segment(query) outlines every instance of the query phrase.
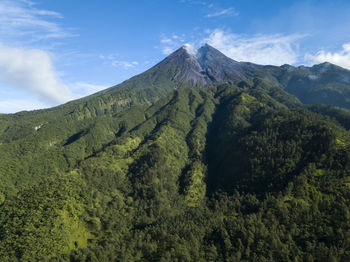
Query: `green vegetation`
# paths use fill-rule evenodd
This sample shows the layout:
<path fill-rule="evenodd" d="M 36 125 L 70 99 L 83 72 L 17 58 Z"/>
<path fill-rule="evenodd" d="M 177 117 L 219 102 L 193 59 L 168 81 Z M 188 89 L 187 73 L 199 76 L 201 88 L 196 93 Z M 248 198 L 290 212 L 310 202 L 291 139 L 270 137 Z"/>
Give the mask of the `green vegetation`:
<path fill-rule="evenodd" d="M 305 107 L 293 96 L 263 79 L 251 79 L 234 85 L 223 85 L 205 89 L 200 87 L 178 89 L 166 95 L 156 90 L 132 88 L 128 91 L 108 92 L 51 109 L 0 116 L 0 261 L 346 261 L 350 260 L 350 147 L 350 114 L 346 111 L 326 106 Z"/>

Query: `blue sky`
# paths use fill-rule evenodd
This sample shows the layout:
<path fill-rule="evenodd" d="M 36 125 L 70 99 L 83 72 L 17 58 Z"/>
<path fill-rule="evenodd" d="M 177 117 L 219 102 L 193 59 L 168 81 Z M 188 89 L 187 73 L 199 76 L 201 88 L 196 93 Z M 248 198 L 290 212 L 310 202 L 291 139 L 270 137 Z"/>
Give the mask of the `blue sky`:
<path fill-rule="evenodd" d="M 91 0 L 0 0 L 0 113 L 12 113 L 17 111 L 51 107 L 98 91 L 119 83 L 151 67 L 173 51 L 186 43 L 197 47 L 207 42 L 235 60 L 266 64 L 281 65 L 286 63 L 294 65 L 304 64 L 308 65 L 328 61 L 350 69 L 350 1 L 340 0 L 283 1 L 269 0 L 222 0 L 218 1 L 202 0 L 139 0 L 135 1 Z"/>

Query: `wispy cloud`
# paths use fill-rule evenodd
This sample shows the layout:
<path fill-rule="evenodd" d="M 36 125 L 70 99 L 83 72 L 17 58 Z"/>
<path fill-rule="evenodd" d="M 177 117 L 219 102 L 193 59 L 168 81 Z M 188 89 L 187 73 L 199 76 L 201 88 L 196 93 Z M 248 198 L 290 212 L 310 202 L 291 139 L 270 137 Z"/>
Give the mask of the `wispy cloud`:
<path fill-rule="evenodd" d="M 112 66 L 127 69 L 132 68 L 138 65 L 139 63 L 136 61 L 130 61 L 132 62 L 126 61 L 115 60 L 113 61 L 112 62 Z"/>
<path fill-rule="evenodd" d="M 215 12 L 209 13 L 205 16 L 206 18 L 210 18 L 226 16 L 238 16 L 239 14 L 240 13 L 236 11 L 235 8 L 229 8 L 225 9 L 219 10 Z"/>
<path fill-rule="evenodd" d="M 18 99 L 10 99 L 8 100 L 0 100 L 0 113 L 13 113 L 25 110 L 32 110 L 45 108 L 48 106 L 46 105 L 41 103 Z"/>
<path fill-rule="evenodd" d="M 343 44 L 342 49 L 337 52 L 327 52 L 324 50 L 322 50 L 318 52 L 314 55 L 307 53 L 305 56 L 305 61 L 311 63 L 309 64 L 314 64 L 318 63 L 327 62 L 333 63 L 342 67 L 346 68 L 350 70 L 350 43 L 345 43 L 347 44 Z"/>
<path fill-rule="evenodd" d="M 177 49 L 181 46 L 184 45 L 186 36 L 183 33 L 182 35 L 174 34 L 167 36 L 163 34 L 161 37 L 160 42 L 160 47 L 162 51 L 163 54 L 168 55 Z"/>
<path fill-rule="evenodd" d="M 0 0 L 0 36 L 2 40 L 7 39 L 13 40 L 14 39 L 18 39 L 24 36 L 32 41 L 50 38 L 61 38 L 75 35 L 70 31 L 72 30 L 64 29 L 56 20 L 64 18 L 60 13 L 48 10 L 35 8 L 36 4 L 30 1 L 10 0 Z"/>
<path fill-rule="evenodd" d="M 97 92 L 105 89 L 109 87 L 110 86 L 105 85 L 101 85 L 88 83 L 84 82 L 76 82 L 68 85 L 70 89 L 70 90 L 75 91 L 73 92 L 80 95 L 78 96 L 86 96 Z"/>
<path fill-rule="evenodd" d="M 279 65 L 286 64 L 295 64 L 299 62 L 299 41 L 307 35 L 295 34 L 284 35 L 278 34 L 252 35 L 250 36 L 232 33 L 232 32 L 219 29 L 209 30 L 202 34 L 189 36 L 183 35 L 179 38 L 174 38 L 175 34 L 168 36 L 162 34 L 160 41 L 160 47 L 163 54 L 167 55 L 174 51 L 186 43 L 198 47 L 206 42 L 219 50 L 232 59 L 239 61 L 246 61 L 261 64 Z"/>
<path fill-rule="evenodd" d="M 215 30 L 210 32 L 208 37 L 202 40 L 202 43 L 206 42 L 219 50 L 228 56 L 235 60 L 242 61 L 246 61 L 260 64 L 281 65 L 286 63 L 291 64 L 297 63 L 299 58 L 298 49 L 298 40 L 306 36 L 297 34 L 285 35 L 274 34 L 272 35 L 261 35 L 247 36 L 226 32 L 220 29 Z"/>
<path fill-rule="evenodd" d="M 195 0 L 179 0 L 180 3 L 186 4 L 197 5 L 208 6 L 212 6 L 213 4 L 212 5 L 211 1 Z"/>
<path fill-rule="evenodd" d="M 54 105 L 66 102 L 77 97 L 62 82 L 57 76 L 52 64 L 50 55 L 46 51 L 35 49 L 25 49 L 8 47 L 0 44 L 0 84 L 20 90 L 22 90 L 48 104 Z"/>
<path fill-rule="evenodd" d="M 203 17 L 209 18 L 222 17 L 226 17 L 239 16 L 239 12 L 234 8 L 233 7 L 225 8 L 220 7 L 217 2 L 213 1 L 193 0 L 180 0 L 180 3 L 191 5 L 201 6 L 202 12 L 206 12 L 207 14 Z"/>
<path fill-rule="evenodd" d="M 108 61 L 109 64 L 114 67 L 126 70 L 134 68 L 139 65 L 139 62 L 137 61 L 127 61 L 120 59 L 120 55 L 110 54 L 108 55 L 100 55 L 99 58 L 103 60 Z"/>

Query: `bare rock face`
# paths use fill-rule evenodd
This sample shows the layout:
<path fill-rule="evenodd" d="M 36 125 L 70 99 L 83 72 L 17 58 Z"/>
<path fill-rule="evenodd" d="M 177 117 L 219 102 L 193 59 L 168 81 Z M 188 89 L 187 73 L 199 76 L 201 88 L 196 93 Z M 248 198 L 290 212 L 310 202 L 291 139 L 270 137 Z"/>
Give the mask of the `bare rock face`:
<path fill-rule="evenodd" d="M 233 82 L 244 80 L 251 76 L 250 72 L 262 66 L 243 62 L 238 62 L 226 56 L 216 49 L 207 44 L 206 44 L 199 49 L 195 49 L 189 45 L 185 45 L 174 52 L 156 66 L 160 67 L 168 65 L 178 68 L 177 73 L 174 77 L 175 80 L 184 80 L 194 86 L 200 85 L 205 87 L 225 83 L 235 83 Z"/>
<path fill-rule="evenodd" d="M 179 80 L 188 82 L 194 86 L 198 85 L 205 86 L 208 84 L 208 80 L 207 75 L 203 74 L 203 70 L 197 59 L 196 54 L 196 50 L 190 50 L 188 46 L 185 45 L 174 52 L 161 62 L 158 65 L 158 67 L 169 66 L 176 68 L 176 73 L 173 77 L 174 80 Z"/>
<path fill-rule="evenodd" d="M 211 84 L 223 83 L 224 82 L 229 82 L 235 79 L 245 79 L 246 77 L 241 63 L 231 59 L 226 56 L 214 48 L 207 44 L 198 50 L 197 59 L 199 63 L 202 67 L 204 71 L 204 73 L 208 76 L 212 83 Z"/>

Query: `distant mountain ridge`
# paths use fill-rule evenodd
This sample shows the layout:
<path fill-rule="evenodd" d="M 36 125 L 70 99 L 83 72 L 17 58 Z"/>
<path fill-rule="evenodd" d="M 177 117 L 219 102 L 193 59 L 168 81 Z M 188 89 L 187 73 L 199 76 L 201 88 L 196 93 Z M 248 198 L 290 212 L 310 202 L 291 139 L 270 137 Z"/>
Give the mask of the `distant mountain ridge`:
<path fill-rule="evenodd" d="M 199 86 L 206 87 L 226 83 L 234 83 L 252 77 L 259 76 L 250 72 L 262 67 L 262 66 L 250 63 L 242 62 L 238 62 L 226 56 L 218 50 L 207 44 L 197 49 L 192 49 L 187 45 L 182 46 L 153 67 L 142 73 L 104 91 L 102 93 L 126 89 L 139 88 L 141 84 L 138 80 L 142 79 L 143 87 L 147 84 L 153 86 L 158 86 L 165 77 L 160 77 L 165 75 L 168 82 L 178 88 L 181 86 L 186 87 Z"/>
<path fill-rule="evenodd" d="M 206 44 L 198 49 L 190 48 L 187 44 L 181 47 L 156 65 L 148 70 L 117 85 L 96 94 L 97 95 L 116 92 L 123 90 L 154 88 L 166 93 L 177 88 L 198 86 L 207 87 L 225 83 L 232 84 L 236 84 L 243 80 L 254 78 L 262 78 L 298 97 L 303 103 L 310 104 L 328 104 L 339 107 L 350 108 L 350 71 L 327 62 L 312 66 L 313 67 L 301 66 L 296 67 L 289 65 L 276 66 L 268 65 L 260 65 L 248 62 L 238 62 L 228 57 L 210 45 Z"/>

